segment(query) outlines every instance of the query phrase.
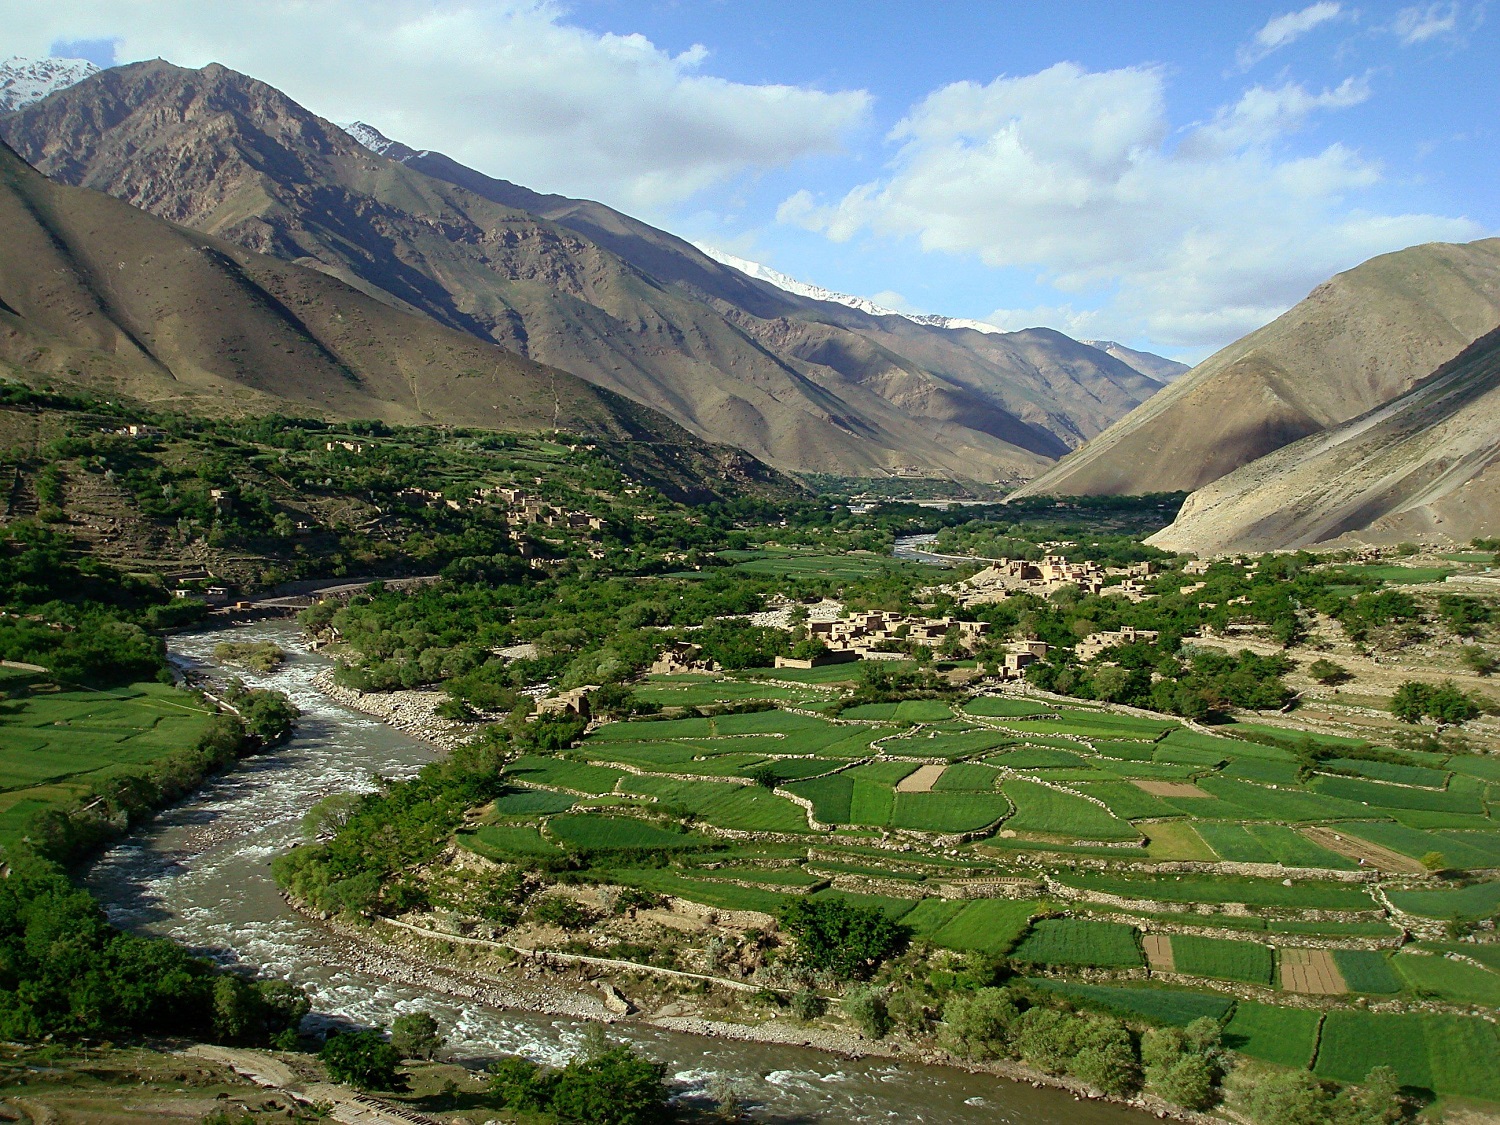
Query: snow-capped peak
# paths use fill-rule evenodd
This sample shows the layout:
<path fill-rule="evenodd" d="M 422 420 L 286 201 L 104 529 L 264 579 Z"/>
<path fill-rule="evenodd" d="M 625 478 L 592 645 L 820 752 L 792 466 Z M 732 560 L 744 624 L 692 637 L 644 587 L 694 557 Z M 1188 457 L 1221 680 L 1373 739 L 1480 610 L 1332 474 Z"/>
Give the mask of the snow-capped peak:
<path fill-rule="evenodd" d="M 362 122 L 355 121 L 338 126 L 365 148 L 375 153 L 403 163 L 416 156 L 426 155 L 426 151 L 414 150 L 401 142 L 391 139 L 372 126 Z"/>
<path fill-rule="evenodd" d="M 875 316 L 899 316 L 918 324 L 945 329 L 968 329 L 988 333 L 1003 333 L 1002 329 L 984 322 L 963 318 L 954 318 L 937 315 L 911 314 L 879 305 L 867 298 L 835 292 L 816 285 L 800 281 L 762 264 L 747 260 L 702 243 L 692 244 L 711 259 L 790 293 L 816 300 L 838 303 Z"/>
<path fill-rule="evenodd" d="M 71 86 L 99 72 L 100 68 L 88 60 L 56 58 L 31 59 L 19 56 L 13 56 L 0 65 L 0 112 L 11 112 L 40 100 L 57 91 Z"/>

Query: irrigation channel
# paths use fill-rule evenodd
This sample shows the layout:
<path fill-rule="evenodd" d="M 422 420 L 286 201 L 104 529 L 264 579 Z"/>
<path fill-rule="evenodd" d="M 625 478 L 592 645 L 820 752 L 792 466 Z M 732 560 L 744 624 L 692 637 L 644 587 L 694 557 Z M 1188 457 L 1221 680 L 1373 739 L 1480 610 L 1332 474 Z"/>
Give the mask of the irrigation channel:
<path fill-rule="evenodd" d="M 550 1064 L 565 1061 L 581 1040 L 584 1024 L 572 1019 L 480 1006 L 380 976 L 378 959 L 295 913 L 280 899 L 269 872 L 270 859 L 299 841 L 300 818 L 318 799 L 336 791 L 370 789 L 376 777 L 408 777 L 437 754 L 433 748 L 324 697 L 311 682 L 326 660 L 303 649 L 296 626 L 284 620 L 172 637 L 172 658 L 180 667 L 213 670 L 212 650 L 223 639 L 274 641 L 291 655 L 276 673 L 243 675 L 248 684 L 284 690 L 304 712 L 295 738 L 277 751 L 249 760 L 104 854 L 88 879 L 114 923 L 132 930 L 170 936 L 224 963 L 302 983 L 314 996 L 314 1019 L 387 1024 L 402 1011 L 429 1009 L 449 1030 L 452 1055 L 478 1068 L 501 1054 L 521 1054 Z M 1035 1125 L 1127 1125 L 1147 1119 L 1136 1111 L 983 1075 L 879 1059 L 849 1060 L 806 1048 L 725 1041 L 673 1033 L 625 1021 L 610 1032 L 668 1065 L 669 1078 L 684 1099 L 702 1098 L 717 1075 L 733 1075 L 757 1122 L 917 1122 L 956 1125 L 1007 1123 Z"/>

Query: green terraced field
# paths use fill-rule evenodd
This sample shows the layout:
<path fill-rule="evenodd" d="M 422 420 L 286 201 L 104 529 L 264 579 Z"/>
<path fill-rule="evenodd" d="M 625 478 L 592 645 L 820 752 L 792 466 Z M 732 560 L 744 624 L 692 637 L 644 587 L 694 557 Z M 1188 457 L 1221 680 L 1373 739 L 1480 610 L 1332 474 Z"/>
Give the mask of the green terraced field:
<path fill-rule="evenodd" d="M 809 831 L 805 814 L 799 806 L 757 785 L 739 785 L 716 782 L 701 782 L 642 776 L 629 776 L 620 783 L 622 791 L 655 797 L 658 804 L 687 811 L 711 825 L 730 829 L 754 831 L 774 831 L 796 833 Z"/>
<path fill-rule="evenodd" d="M 1403 785 L 1442 788 L 1450 776 L 1447 771 L 1434 769 L 1425 766 L 1397 764 L 1383 761 L 1369 761 L 1357 759 L 1336 758 L 1325 761 L 1324 766 L 1355 773 L 1369 779 Z"/>
<path fill-rule="evenodd" d="M 1081 767 L 1089 761 L 1081 753 L 1068 750 L 1030 746 L 1023 746 L 991 757 L 986 760 L 993 765 L 1013 769 L 1043 769 L 1065 767 Z"/>
<path fill-rule="evenodd" d="M 1312 784 L 1318 793 L 1374 808 L 1403 809 L 1482 815 L 1485 811 L 1482 784 L 1469 778 L 1455 777 L 1446 791 L 1431 791 L 1345 777 L 1319 776 Z"/>
<path fill-rule="evenodd" d="M 1314 1071 L 1320 1076 L 1346 1082 L 1359 1082 L 1375 1065 L 1387 1065 L 1394 1069 L 1403 1085 L 1433 1089 L 1433 1077 L 1429 1059 L 1425 1020 L 1421 1015 L 1381 1014 L 1338 1008 L 1326 1014 Z"/>
<path fill-rule="evenodd" d="M 1138 1018 L 1160 1025 L 1184 1027 L 1196 1019 L 1207 1017 L 1221 1022 L 1235 1004 L 1231 997 L 1164 987 L 1127 987 L 1085 984 L 1046 978 L 1029 978 L 1028 983 L 1066 997 L 1081 1007 L 1096 1009 L 1127 1018 Z"/>
<path fill-rule="evenodd" d="M 1175 971 L 1187 975 L 1265 985 L 1271 984 L 1273 969 L 1273 956 L 1270 948 L 1257 942 L 1228 940 L 1189 935 L 1175 935 L 1170 938 Z"/>
<path fill-rule="evenodd" d="M 497 814 L 508 816 L 543 815 L 568 811 L 576 801 L 570 796 L 545 791 L 520 788 L 513 788 L 495 800 L 492 806 Z"/>
<path fill-rule="evenodd" d="M 93 784 L 124 768 L 146 765 L 176 751 L 192 750 L 208 728 L 213 715 L 196 698 L 169 686 L 145 683 L 101 691 L 86 690 L 23 694 L 7 702 L 0 717 L 0 844 L 20 838 L 31 816 L 45 808 L 70 805 Z"/>
<path fill-rule="evenodd" d="M 1291 867 L 1337 870 L 1354 870 L 1359 866 L 1354 861 L 1314 843 L 1300 833 L 1283 825 L 1267 824 L 1236 825 L 1205 821 L 1195 825 L 1199 834 L 1223 859 L 1233 862 L 1280 864 Z"/>
<path fill-rule="evenodd" d="M 914 736 L 886 740 L 882 745 L 883 753 L 895 756 L 909 756 L 954 759 L 973 755 L 1007 745 L 1013 740 L 1004 734 L 988 731 L 973 731 L 958 733 L 932 733 L 927 730 L 919 730 Z"/>
<path fill-rule="evenodd" d="M 1424 890 L 1390 891 L 1388 897 L 1394 906 L 1413 914 L 1440 919 L 1478 919 L 1493 916 L 1500 907 L 1500 881 L 1485 883 L 1479 883 L 1457 890 Z"/>
<path fill-rule="evenodd" d="M 1320 1012 L 1303 1009 L 1289 1008 L 1241 1000 L 1225 1028 L 1224 1042 L 1227 1047 L 1255 1058 L 1293 1068 L 1305 1068 L 1312 1063 L 1322 1017 Z"/>
<path fill-rule="evenodd" d="M 556 844 L 543 838 L 537 828 L 529 826 L 486 825 L 472 833 L 460 833 L 457 838 L 460 843 L 472 850 L 487 857 L 502 860 L 519 856 L 555 856 L 561 853 Z"/>
<path fill-rule="evenodd" d="M 896 793 L 890 823 L 893 827 L 940 833 L 959 833 L 976 831 L 1001 819 L 1010 811 L 1010 804 L 1002 794 L 939 792 L 922 793 Z"/>
<path fill-rule="evenodd" d="M 957 901 L 935 898 L 924 898 L 909 912 L 902 919 L 903 923 L 911 928 L 914 934 L 919 937 L 931 938 L 964 910 L 967 904 Z"/>
<path fill-rule="evenodd" d="M 980 899 L 970 901 L 942 927 L 933 931 L 932 938 L 938 944 L 961 950 L 973 949 L 995 954 L 1007 953 L 1026 931 L 1029 922 L 1041 904 L 1025 900 Z"/>
<path fill-rule="evenodd" d="M 1353 950 L 1339 949 L 1333 951 L 1334 960 L 1351 992 L 1384 995 L 1394 994 L 1402 990 L 1402 983 L 1391 967 L 1390 960 L 1384 952 L 1371 950 Z"/>
<path fill-rule="evenodd" d="M 508 780 L 546 786 L 552 786 L 592 794 L 613 793 L 615 784 L 620 778 L 628 776 L 624 771 L 556 758 L 532 756 L 522 756 L 506 767 L 504 776 Z"/>
<path fill-rule="evenodd" d="M 1137 967 L 1145 963 L 1133 927 L 1124 924 L 1073 918 L 1039 920 L 1011 954 L 1015 961 L 1041 964 L 1110 967 Z"/>
<path fill-rule="evenodd" d="M 1118 818 L 1129 820 L 1140 818 L 1169 818 L 1183 816 L 1181 812 L 1157 797 L 1126 781 L 1085 781 L 1072 786 L 1081 792 L 1104 801 Z"/>
<path fill-rule="evenodd" d="M 1002 784 L 1002 791 L 1016 805 L 1017 813 L 1005 823 L 1008 829 L 1045 835 L 1074 837 L 1078 839 L 1107 841 L 1139 839 L 1139 834 L 1133 826 L 1083 797 L 1065 793 L 1029 781 L 1013 780 Z"/>
<path fill-rule="evenodd" d="M 1017 700 L 995 697 L 981 697 L 964 704 L 961 710 L 968 714 L 981 717 L 1010 718 L 1030 717 L 1055 713 L 1051 709 L 1043 705 L 1021 700 Z"/>
<path fill-rule="evenodd" d="M 1492 970 L 1434 954 L 1401 953 L 1391 958 L 1391 963 L 1409 987 L 1455 1004 L 1500 1007 L 1500 974 Z"/>
<path fill-rule="evenodd" d="M 994 792 L 999 775 L 994 769 L 984 765 L 961 762 L 948 766 L 933 786 L 933 790 L 939 792 Z"/>
<path fill-rule="evenodd" d="M 583 850 L 650 849 L 677 849 L 699 847 L 709 842 L 702 837 L 673 831 L 633 817 L 610 816 L 586 814 L 570 814 L 554 817 L 548 824 L 549 831 L 571 848 Z"/>
<path fill-rule="evenodd" d="M 1500 832 L 1482 834 L 1462 831 L 1426 831 L 1392 823 L 1371 822 L 1339 825 L 1341 831 L 1413 858 L 1419 858 L 1432 852 L 1441 853 L 1449 864 L 1461 868 L 1483 868 L 1500 865 Z"/>

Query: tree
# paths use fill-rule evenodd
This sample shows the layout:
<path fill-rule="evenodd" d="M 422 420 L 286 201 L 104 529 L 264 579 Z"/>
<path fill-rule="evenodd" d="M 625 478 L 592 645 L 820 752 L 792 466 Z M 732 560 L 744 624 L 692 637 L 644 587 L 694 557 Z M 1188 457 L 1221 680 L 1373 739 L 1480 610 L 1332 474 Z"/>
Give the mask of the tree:
<path fill-rule="evenodd" d="M 889 1029 L 889 1015 L 885 994 L 881 989 L 866 985 L 851 989 L 844 998 L 841 1005 L 845 1014 L 854 1021 L 866 1037 L 877 1040 L 883 1038 Z"/>
<path fill-rule="evenodd" d="M 798 961 L 810 969 L 831 971 L 843 978 L 863 978 L 888 957 L 898 953 L 909 941 L 909 932 L 877 910 L 857 906 L 844 899 L 815 899 L 799 898 L 783 908 L 781 919 L 783 925 L 796 941 Z"/>
<path fill-rule="evenodd" d="M 987 987 L 968 993 L 953 993 L 943 1007 L 943 1029 L 941 1040 L 944 1046 L 962 1057 L 978 1060 L 1007 1056 L 1011 1028 L 1021 1012 L 1008 989 Z"/>
<path fill-rule="evenodd" d="M 1419 723 L 1426 713 L 1430 691 L 1428 685 L 1415 681 L 1406 681 L 1399 685 L 1391 700 L 1390 712 L 1401 721 L 1414 724 Z"/>
<path fill-rule="evenodd" d="M 1419 862 L 1429 872 L 1436 873 L 1447 869 L 1448 863 L 1443 853 L 1434 850 L 1428 852 L 1421 856 Z"/>
<path fill-rule="evenodd" d="M 403 1058 L 418 1058 L 430 1060 L 442 1046 L 445 1039 L 435 1018 L 428 1012 L 416 1012 L 399 1015 L 393 1022 L 391 1032 L 391 1043 Z"/>
<path fill-rule="evenodd" d="M 1242 1099 L 1243 1108 L 1256 1125 L 1328 1125 L 1332 1120 L 1333 1099 L 1325 1086 L 1306 1071 L 1288 1070 L 1266 1076 L 1249 1087 Z"/>
<path fill-rule="evenodd" d="M 331 1034 L 319 1052 L 318 1057 L 335 1081 L 347 1083 L 363 1089 L 395 1090 L 400 1080 L 396 1070 L 401 1061 L 401 1053 L 385 1039 L 380 1028 Z"/>
<path fill-rule="evenodd" d="M 1491 652 L 1476 644 L 1464 645 L 1461 651 L 1463 661 L 1470 670 L 1480 677 L 1488 677 L 1500 668 L 1500 661 Z"/>
<path fill-rule="evenodd" d="M 1352 678 L 1351 673 L 1345 667 L 1325 658 L 1319 658 L 1311 663 L 1307 670 L 1310 677 L 1322 684 L 1332 686 L 1346 682 Z"/>

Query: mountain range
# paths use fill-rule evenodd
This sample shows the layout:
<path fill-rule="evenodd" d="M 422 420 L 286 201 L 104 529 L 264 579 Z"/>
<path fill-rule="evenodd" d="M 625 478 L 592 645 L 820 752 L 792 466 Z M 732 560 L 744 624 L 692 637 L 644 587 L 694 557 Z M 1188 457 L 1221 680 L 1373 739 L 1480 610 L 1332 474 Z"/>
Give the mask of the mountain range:
<path fill-rule="evenodd" d="M 359 140 L 265 84 L 217 65 L 189 71 L 158 60 L 103 70 L 0 117 L 0 135 L 27 161 L 57 182 L 101 191 L 164 219 L 255 252 L 324 272 L 390 307 L 422 316 L 660 411 L 706 441 L 734 445 L 779 468 L 847 474 L 904 473 L 1014 482 L 1033 476 L 1155 394 L 1163 384 L 1117 356 L 1043 328 L 1011 333 L 932 324 L 794 293 L 724 265 L 679 238 L 597 203 L 538 193 L 354 126 Z"/>

